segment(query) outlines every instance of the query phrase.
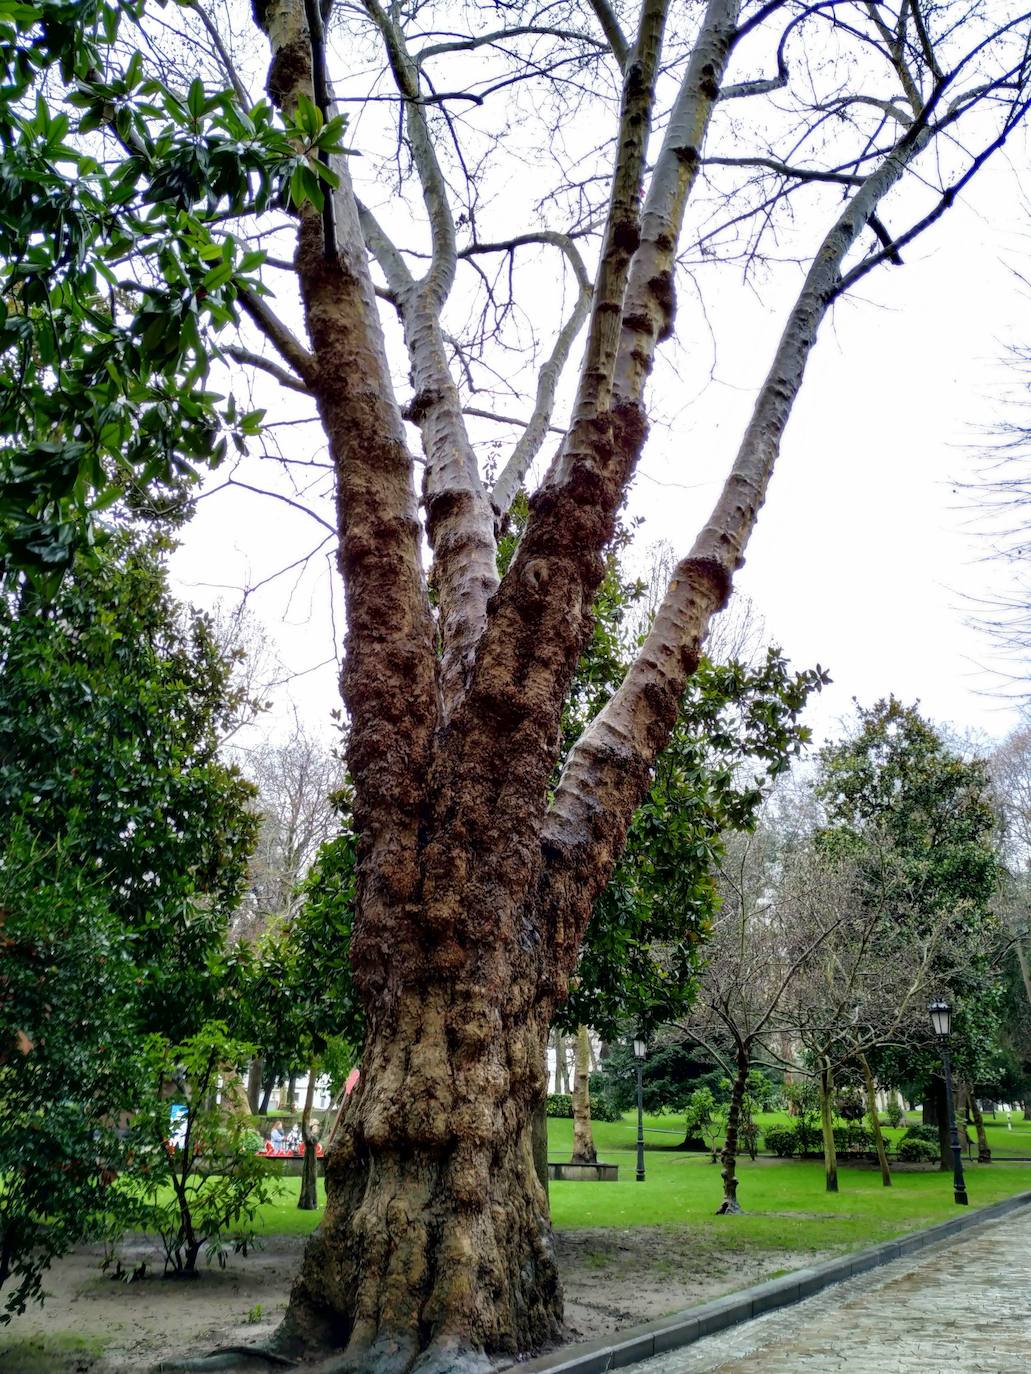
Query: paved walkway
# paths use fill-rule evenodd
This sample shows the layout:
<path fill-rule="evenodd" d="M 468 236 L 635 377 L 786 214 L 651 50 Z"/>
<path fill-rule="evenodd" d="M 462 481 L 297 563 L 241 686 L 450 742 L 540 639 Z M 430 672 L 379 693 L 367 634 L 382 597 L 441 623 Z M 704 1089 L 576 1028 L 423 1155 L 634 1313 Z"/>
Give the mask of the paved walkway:
<path fill-rule="evenodd" d="M 1027 1374 L 1031 1369 L 1031 1214 L 1025 1209 L 1014 1218 L 1007 1218 L 840 1284 L 798 1304 L 758 1318 L 684 1348 L 632 1366 L 633 1374 L 845 1374 Z"/>

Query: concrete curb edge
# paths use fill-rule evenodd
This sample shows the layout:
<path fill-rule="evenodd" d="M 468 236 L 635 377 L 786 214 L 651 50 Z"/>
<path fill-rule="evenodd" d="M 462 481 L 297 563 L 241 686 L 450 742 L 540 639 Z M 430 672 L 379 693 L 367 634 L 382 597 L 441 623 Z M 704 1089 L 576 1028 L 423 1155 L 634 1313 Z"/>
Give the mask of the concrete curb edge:
<path fill-rule="evenodd" d="M 507 1368 L 526 1374 L 602 1374 L 684 1346 L 765 1313 L 794 1304 L 844 1280 L 921 1251 L 937 1243 L 1031 1205 L 1031 1192 L 1024 1192 L 988 1206 L 967 1212 L 931 1227 L 890 1240 L 860 1252 L 844 1255 L 818 1266 L 797 1270 L 753 1287 L 649 1322 L 595 1341 L 566 1346 L 542 1356 Z"/>

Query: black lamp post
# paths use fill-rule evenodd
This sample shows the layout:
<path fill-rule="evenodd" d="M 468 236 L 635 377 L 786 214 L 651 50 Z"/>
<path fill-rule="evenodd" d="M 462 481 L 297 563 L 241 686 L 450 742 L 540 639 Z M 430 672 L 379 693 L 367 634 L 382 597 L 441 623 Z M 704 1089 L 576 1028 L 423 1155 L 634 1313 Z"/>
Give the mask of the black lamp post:
<path fill-rule="evenodd" d="M 637 1140 L 637 1158 L 636 1181 L 641 1182 L 645 1180 L 643 1117 L 643 1064 L 647 1051 L 646 1040 L 639 1034 L 634 1037 L 633 1046 L 636 1064 L 637 1104 L 638 1129 Z"/>
<path fill-rule="evenodd" d="M 954 1106 L 950 1058 L 948 1045 L 952 1020 L 952 1009 L 949 1003 L 943 1000 L 936 1000 L 928 1006 L 934 1032 L 939 1042 L 943 1062 L 947 1116 L 953 1160 L 954 1182 L 954 1198 L 957 1205 L 969 1205 L 963 1172 L 962 1157 Z"/>

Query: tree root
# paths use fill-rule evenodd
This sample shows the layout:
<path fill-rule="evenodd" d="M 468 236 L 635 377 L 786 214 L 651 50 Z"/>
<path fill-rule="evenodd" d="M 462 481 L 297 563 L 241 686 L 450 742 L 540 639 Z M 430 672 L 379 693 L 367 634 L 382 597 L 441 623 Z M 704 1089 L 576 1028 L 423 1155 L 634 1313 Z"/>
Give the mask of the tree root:
<path fill-rule="evenodd" d="M 340 1352 L 310 1364 L 289 1358 L 267 1347 L 255 1346 L 222 1346 L 203 1356 L 165 1359 L 153 1368 L 151 1374 L 206 1374 L 217 1371 L 230 1371 L 234 1374 L 254 1374 L 269 1367 L 303 1369 L 306 1374 L 487 1374 L 495 1365 L 488 1357 L 451 1341 L 442 1341 L 417 1354 L 401 1349 L 396 1341 L 384 1339 L 358 1350 Z"/>
<path fill-rule="evenodd" d="M 717 1210 L 716 1215 L 739 1215 L 743 1213 L 742 1208 L 736 1199 L 725 1199 Z"/>
<path fill-rule="evenodd" d="M 401 1351 L 395 1341 L 381 1341 L 360 1350 L 346 1351 L 306 1369 L 306 1374 L 486 1374 L 496 1366 L 488 1357 L 451 1341 L 442 1341 L 431 1345 L 413 1358 Z"/>
<path fill-rule="evenodd" d="M 204 1356 L 175 1358 L 163 1360 L 153 1368 L 152 1374 L 203 1374 L 207 1371 L 231 1370 L 246 1374 L 259 1368 L 298 1368 L 298 1362 L 267 1347 L 255 1346 L 224 1346 L 215 1349 Z"/>

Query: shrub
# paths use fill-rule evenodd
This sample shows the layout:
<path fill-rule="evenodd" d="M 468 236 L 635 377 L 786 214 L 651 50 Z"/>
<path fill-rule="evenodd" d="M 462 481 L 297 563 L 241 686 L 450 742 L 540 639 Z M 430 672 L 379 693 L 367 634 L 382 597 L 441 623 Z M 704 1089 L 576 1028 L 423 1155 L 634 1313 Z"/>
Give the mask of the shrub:
<path fill-rule="evenodd" d="M 548 1094 L 546 1111 L 549 1118 L 562 1118 L 571 1119 L 573 1114 L 572 1098 L 570 1094 Z"/>
<path fill-rule="evenodd" d="M 590 1106 L 592 1120 L 603 1122 L 614 1122 L 622 1120 L 623 1114 L 617 1104 L 603 1094 L 599 1094 L 591 1097 Z"/>
<path fill-rule="evenodd" d="M 764 1129 L 764 1141 L 766 1149 L 781 1157 L 788 1157 L 795 1154 L 799 1148 L 798 1135 L 794 1126 L 775 1126 Z"/>
<path fill-rule="evenodd" d="M 833 1128 L 833 1133 L 836 1152 L 843 1154 L 860 1154 L 873 1150 L 874 1144 L 872 1135 L 861 1123 L 852 1121 L 843 1126 Z"/>
<path fill-rule="evenodd" d="M 243 1253 L 253 1241 L 253 1223 L 258 1210 L 271 1196 L 272 1171 L 268 1162 L 253 1152 L 254 1134 L 244 1118 L 213 1102 L 214 1089 L 222 1066 L 246 1062 L 252 1048 L 233 1040 L 222 1022 L 207 1022 L 198 1034 L 176 1045 L 156 1034 L 144 1042 L 150 1073 L 150 1096 L 134 1120 L 130 1138 L 138 1163 L 127 1184 L 136 1197 L 147 1227 L 160 1235 L 165 1253 L 165 1273 L 193 1276 L 202 1247 L 224 1266 L 227 1232 L 233 1227 L 232 1246 Z M 173 1104 L 166 1091 L 172 1083 L 184 1109 L 173 1127 L 171 1116 Z"/>
<path fill-rule="evenodd" d="M 603 1094 L 600 1093 L 590 1099 L 590 1112 L 592 1121 L 613 1122 L 622 1120 L 622 1113 L 618 1106 Z M 553 1118 L 572 1119 L 574 1115 L 572 1094 L 548 1094 L 547 1103 L 547 1116 Z"/>
<path fill-rule="evenodd" d="M 933 1144 L 937 1150 L 939 1146 L 939 1128 L 935 1125 L 916 1124 L 908 1128 L 902 1141 L 920 1140 Z"/>
<path fill-rule="evenodd" d="M 888 1126 L 896 1129 L 905 1124 L 905 1113 L 903 1108 L 897 1098 L 891 1100 L 886 1109 L 885 1115 Z"/>
<path fill-rule="evenodd" d="M 934 1162 L 939 1159 L 939 1148 L 937 1142 L 933 1143 L 921 1137 L 912 1138 L 908 1133 L 901 1143 L 898 1150 L 898 1158 L 900 1162 L 915 1163 Z"/>

